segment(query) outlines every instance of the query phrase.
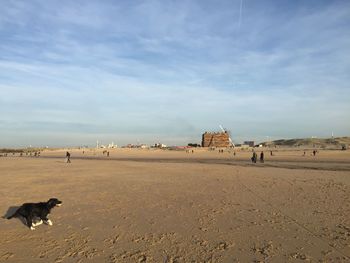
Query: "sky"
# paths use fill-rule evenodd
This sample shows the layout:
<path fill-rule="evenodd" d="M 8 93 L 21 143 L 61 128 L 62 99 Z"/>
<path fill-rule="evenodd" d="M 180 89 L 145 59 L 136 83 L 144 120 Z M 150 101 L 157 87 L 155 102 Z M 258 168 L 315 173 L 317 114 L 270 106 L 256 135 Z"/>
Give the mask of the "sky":
<path fill-rule="evenodd" d="M 104 144 L 112 142 L 119 145 L 142 143 L 151 144 L 159 142 L 171 145 L 186 145 L 190 143 L 200 143 L 204 131 L 220 131 L 219 125 L 230 131 L 233 141 L 239 143 L 245 140 L 264 141 L 285 138 L 325 137 L 350 135 L 350 1 L 294 0 L 201 0 L 69 1 L 1 0 L 0 17 L 0 147 L 63 146 L 95 145 L 97 140 Z"/>

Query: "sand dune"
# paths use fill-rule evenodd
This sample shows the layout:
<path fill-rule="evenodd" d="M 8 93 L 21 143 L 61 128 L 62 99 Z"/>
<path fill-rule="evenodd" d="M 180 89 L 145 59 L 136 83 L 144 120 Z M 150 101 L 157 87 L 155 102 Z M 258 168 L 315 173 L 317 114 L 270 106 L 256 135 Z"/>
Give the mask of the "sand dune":
<path fill-rule="evenodd" d="M 112 150 L 109 158 L 96 151 L 72 151 L 72 164 L 64 163 L 64 151 L 44 152 L 40 158 L 18 157 L 0 157 L 1 183 L 0 208 L 3 215 L 11 208 L 30 201 L 39 202 L 56 196 L 63 201 L 63 206 L 54 209 L 51 215 L 54 226 L 40 225 L 32 232 L 16 219 L 0 221 L 0 262 L 305 262 L 350 262 L 350 194 L 349 151 L 320 151 L 316 157 L 308 155 L 303 157 L 300 152 L 292 151 L 276 152 L 275 156 L 267 156 L 264 164 L 253 165 L 249 163 L 250 152 L 238 152 L 236 156 L 227 152 L 220 154 L 216 152 L 198 151 L 192 154 L 177 152 L 130 150 Z"/>

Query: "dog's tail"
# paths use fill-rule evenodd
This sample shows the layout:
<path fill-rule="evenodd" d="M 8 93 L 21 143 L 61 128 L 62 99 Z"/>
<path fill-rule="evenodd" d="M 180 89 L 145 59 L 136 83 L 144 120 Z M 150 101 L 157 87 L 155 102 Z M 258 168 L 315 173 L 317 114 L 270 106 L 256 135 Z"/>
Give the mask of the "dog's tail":
<path fill-rule="evenodd" d="M 18 211 L 15 212 L 15 213 L 8 217 L 7 218 L 8 220 L 18 216 L 18 212 L 17 214 Z"/>

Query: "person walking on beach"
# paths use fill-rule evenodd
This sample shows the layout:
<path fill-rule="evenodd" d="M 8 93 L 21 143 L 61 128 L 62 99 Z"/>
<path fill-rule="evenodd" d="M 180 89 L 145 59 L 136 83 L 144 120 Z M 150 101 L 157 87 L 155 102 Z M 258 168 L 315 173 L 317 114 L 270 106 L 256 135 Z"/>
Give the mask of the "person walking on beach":
<path fill-rule="evenodd" d="M 70 158 L 70 154 L 67 150 L 66 155 L 66 163 L 71 163 Z"/>
<path fill-rule="evenodd" d="M 251 156 L 251 161 L 254 163 L 256 163 L 257 159 L 257 155 L 255 151 L 254 150 L 252 157 Z"/>
<path fill-rule="evenodd" d="M 263 163 L 264 163 L 264 154 L 263 150 L 260 154 L 260 162 Z"/>

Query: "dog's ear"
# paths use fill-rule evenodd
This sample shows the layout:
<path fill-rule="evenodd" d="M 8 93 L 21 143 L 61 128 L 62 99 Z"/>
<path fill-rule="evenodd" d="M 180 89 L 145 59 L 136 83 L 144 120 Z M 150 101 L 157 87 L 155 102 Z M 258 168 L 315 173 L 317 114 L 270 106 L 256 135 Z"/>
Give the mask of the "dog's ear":
<path fill-rule="evenodd" d="M 56 198 L 53 198 L 49 199 L 47 203 L 49 207 L 53 207 L 60 203 L 62 203 Z"/>
<path fill-rule="evenodd" d="M 47 205 L 50 207 L 54 207 L 55 205 L 55 200 L 56 199 L 52 198 L 47 201 Z"/>

